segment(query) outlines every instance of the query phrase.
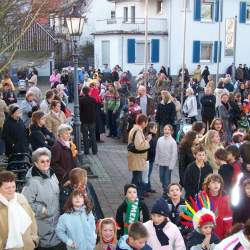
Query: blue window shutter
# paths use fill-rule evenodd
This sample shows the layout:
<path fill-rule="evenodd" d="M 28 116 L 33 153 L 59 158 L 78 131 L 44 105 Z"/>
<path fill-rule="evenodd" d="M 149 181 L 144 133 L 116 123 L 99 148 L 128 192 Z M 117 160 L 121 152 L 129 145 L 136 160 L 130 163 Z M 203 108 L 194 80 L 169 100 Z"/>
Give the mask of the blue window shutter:
<path fill-rule="evenodd" d="M 215 41 L 214 44 L 214 61 L 213 59 L 214 63 L 218 63 L 217 62 L 218 53 L 220 52 L 219 57 L 219 62 L 221 62 L 222 47 L 222 43 L 220 40 L 219 47 L 218 49 L 218 41 Z M 219 48 L 219 52 L 218 50 Z"/>
<path fill-rule="evenodd" d="M 127 44 L 127 49 L 128 63 L 135 63 L 135 39 L 128 39 Z"/>
<path fill-rule="evenodd" d="M 193 41 L 193 63 L 199 63 L 200 61 L 200 41 Z"/>
<path fill-rule="evenodd" d="M 246 2 L 240 2 L 240 15 L 239 22 L 242 23 L 246 23 L 246 11 L 247 13 L 246 8 Z"/>
<path fill-rule="evenodd" d="M 160 51 L 160 40 L 158 39 L 152 39 L 151 42 L 151 62 L 154 63 L 159 63 Z"/>
<path fill-rule="evenodd" d="M 194 21 L 200 21 L 201 19 L 201 0 L 194 0 Z"/>
<path fill-rule="evenodd" d="M 219 21 L 219 17 L 221 12 L 220 7 L 220 2 L 221 1 L 217 0 L 215 2 L 215 21 L 218 22 Z"/>

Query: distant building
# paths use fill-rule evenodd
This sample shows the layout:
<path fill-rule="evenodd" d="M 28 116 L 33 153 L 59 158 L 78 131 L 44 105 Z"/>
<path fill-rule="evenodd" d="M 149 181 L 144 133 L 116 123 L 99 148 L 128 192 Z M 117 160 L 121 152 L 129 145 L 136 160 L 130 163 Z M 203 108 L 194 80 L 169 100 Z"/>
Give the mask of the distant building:
<path fill-rule="evenodd" d="M 250 0 L 187 0 L 186 51 L 186 64 L 191 74 L 198 63 L 203 67 L 207 64 L 212 74 L 216 73 L 217 58 L 221 61 L 220 68 L 220 73 L 224 73 L 226 69 L 233 61 L 233 35 L 232 18 L 238 17 L 237 25 L 236 54 L 236 65 L 240 63 L 245 63 L 250 66 L 250 53 L 248 52 L 250 32 Z M 104 15 L 97 15 L 96 27 L 93 32 L 94 36 L 95 50 L 95 66 L 101 68 L 103 64 L 108 63 L 112 67 L 118 63 L 124 69 L 130 69 L 133 74 L 137 74 L 144 67 L 144 18 L 145 0 L 139 0 L 135 1 L 127 0 L 111 0 L 107 1 L 114 3 L 114 9 L 110 8 L 105 8 Z M 161 65 L 168 67 L 172 75 L 176 75 L 182 65 L 184 18 L 184 0 L 149 0 L 149 35 L 148 40 L 149 62 L 154 64 L 155 68 L 159 70 Z M 221 30 L 220 43 L 218 39 L 219 23 L 221 19 Z M 222 1 L 222 10 L 220 10 L 220 1 Z M 108 18 L 106 13 L 111 14 Z"/>

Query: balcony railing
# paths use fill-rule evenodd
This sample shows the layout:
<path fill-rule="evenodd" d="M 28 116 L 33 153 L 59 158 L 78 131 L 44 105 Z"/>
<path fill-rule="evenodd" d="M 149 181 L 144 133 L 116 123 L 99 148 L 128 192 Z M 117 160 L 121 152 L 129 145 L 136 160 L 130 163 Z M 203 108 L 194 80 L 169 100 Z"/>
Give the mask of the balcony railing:
<path fill-rule="evenodd" d="M 115 18 L 111 19 L 97 20 L 96 25 L 96 32 L 127 32 L 136 33 L 145 32 L 145 18 L 132 18 L 128 19 L 120 18 Z M 149 18 L 148 21 L 148 31 L 151 33 L 167 33 L 167 19 L 159 18 Z"/>

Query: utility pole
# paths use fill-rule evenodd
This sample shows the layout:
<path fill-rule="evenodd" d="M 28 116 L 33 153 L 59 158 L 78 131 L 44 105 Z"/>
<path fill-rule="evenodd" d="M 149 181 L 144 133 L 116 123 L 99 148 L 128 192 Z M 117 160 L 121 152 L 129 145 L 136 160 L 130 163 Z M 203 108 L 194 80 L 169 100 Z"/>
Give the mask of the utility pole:
<path fill-rule="evenodd" d="M 145 46 L 144 51 L 145 49 L 144 54 L 144 72 L 147 72 L 148 68 L 148 57 L 149 59 L 148 50 L 148 0 L 145 0 Z"/>
<path fill-rule="evenodd" d="M 183 46 L 182 69 L 181 87 L 181 104 L 183 107 L 184 95 L 184 88 L 185 72 L 185 62 L 186 46 L 186 28 L 187 24 L 186 26 L 187 20 L 187 0 L 185 0 L 184 5 L 184 24 L 183 41 Z"/>
<path fill-rule="evenodd" d="M 232 75 L 232 79 L 235 84 L 236 76 L 236 55 L 237 39 L 237 18 L 238 20 L 237 16 L 235 16 L 234 25 L 234 44 L 233 48 L 234 46 L 233 55 L 233 60 Z"/>
<path fill-rule="evenodd" d="M 219 72 L 220 64 L 221 48 L 221 24 L 222 20 L 223 4 L 223 0 L 219 0 L 219 9 L 218 13 L 219 11 L 218 24 L 218 35 L 217 52 L 217 64 L 216 81 L 216 86 L 217 86 L 219 79 Z"/>

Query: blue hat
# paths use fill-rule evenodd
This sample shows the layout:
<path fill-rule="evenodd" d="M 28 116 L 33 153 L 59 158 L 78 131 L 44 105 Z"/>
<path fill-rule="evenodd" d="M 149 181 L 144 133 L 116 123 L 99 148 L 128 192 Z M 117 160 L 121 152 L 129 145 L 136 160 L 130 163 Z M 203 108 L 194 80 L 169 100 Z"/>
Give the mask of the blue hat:
<path fill-rule="evenodd" d="M 157 214 L 167 217 L 169 217 L 170 212 L 169 209 L 167 202 L 162 198 L 161 198 L 157 200 L 156 201 L 153 206 L 151 212 L 151 214 Z"/>

